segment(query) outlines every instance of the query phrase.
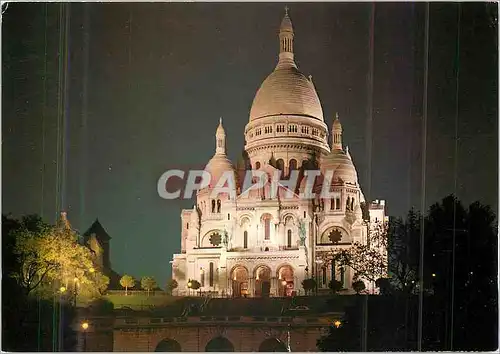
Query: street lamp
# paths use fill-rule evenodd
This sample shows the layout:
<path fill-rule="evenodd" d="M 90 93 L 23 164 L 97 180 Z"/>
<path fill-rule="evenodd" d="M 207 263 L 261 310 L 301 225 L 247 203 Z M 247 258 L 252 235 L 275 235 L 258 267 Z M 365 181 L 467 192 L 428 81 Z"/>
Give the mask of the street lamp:
<path fill-rule="evenodd" d="M 336 320 L 334 323 L 334 326 L 337 328 L 339 328 L 341 325 L 342 324 L 340 320 Z"/>
<path fill-rule="evenodd" d="M 86 344 L 87 330 L 89 327 L 89 323 L 86 321 L 84 321 L 81 325 L 82 331 L 83 329 L 84 336 L 83 341 L 84 339 L 83 346 L 83 350 L 85 353 L 86 349 Z"/>
<path fill-rule="evenodd" d="M 59 290 L 61 294 L 65 293 L 66 289 L 66 287 L 62 286 L 61 286 Z"/>
<path fill-rule="evenodd" d="M 188 289 L 188 294 L 190 297 L 190 291 L 192 287 L 192 282 L 189 278 L 187 285 L 189 290 Z"/>

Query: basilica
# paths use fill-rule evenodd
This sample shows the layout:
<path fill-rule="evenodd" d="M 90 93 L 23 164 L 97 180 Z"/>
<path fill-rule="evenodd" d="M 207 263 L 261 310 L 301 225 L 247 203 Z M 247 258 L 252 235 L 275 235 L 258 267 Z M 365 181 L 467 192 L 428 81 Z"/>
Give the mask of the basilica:
<path fill-rule="evenodd" d="M 244 134 L 246 159 L 243 168 L 236 168 L 226 155 L 226 135 L 221 119 L 215 133 L 215 153 L 204 169 L 211 175 L 211 183 L 197 191 L 194 208 L 182 211 L 181 253 L 172 256 L 172 276 L 178 283 L 178 295 L 190 295 L 193 279 L 201 285 L 200 291 L 218 296 L 250 297 L 289 296 L 303 293 L 302 283 L 304 279 L 315 278 L 319 289 L 327 290 L 331 279 L 341 281 L 345 293 L 351 293 L 354 270 L 323 263 L 321 255 L 336 248 L 346 248 L 356 243 L 367 244 L 370 232 L 376 222 L 387 221 L 385 201 L 366 202 L 359 183 L 357 172 L 347 147 L 343 146 L 341 122 L 336 114 L 330 129 L 325 122 L 321 103 L 311 78 L 302 74 L 294 61 L 294 32 L 290 16 L 286 12 L 279 29 L 279 58 L 275 69 L 263 82 L 255 95 Z M 272 193 L 268 184 L 256 191 L 246 192 L 242 182 L 244 173 L 249 170 L 262 171 L 270 176 L 279 170 L 283 182 L 279 184 L 277 193 Z M 329 197 L 303 198 L 302 193 L 308 186 L 305 170 L 316 170 L 320 172 L 313 182 L 312 189 L 317 192 L 328 182 Z M 237 194 L 221 193 L 215 196 L 212 192 L 221 176 L 228 173 L 234 175 Z M 297 184 L 287 183 L 293 173 L 298 173 Z M 368 291 L 376 291 L 373 282 L 365 281 Z"/>

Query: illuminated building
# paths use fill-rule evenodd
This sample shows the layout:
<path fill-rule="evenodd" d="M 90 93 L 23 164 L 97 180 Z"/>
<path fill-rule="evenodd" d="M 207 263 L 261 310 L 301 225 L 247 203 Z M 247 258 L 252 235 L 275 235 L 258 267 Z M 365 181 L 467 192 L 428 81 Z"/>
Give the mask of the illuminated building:
<path fill-rule="evenodd" d="M 246 170 L 264 171 L 271 177 L 278 169 L 283 174 L 275 196 L 268 185 L 248 193 L 243 184 L 245 171 L 238 171 L 226 155 L 226 134 L 221 120 L 215 134 L 215 153 L 204 169 L 212 175 L 209 185 L 197 192 L 195 207 L 182 211 L 181 253 L 173 255 L 172 274 L 179 284 L 178 291 L 180 295 L 188 295 L 188 279 L 197 279 L 201 285 L 200 291 L 232 296 L 290 296 L 302 290 L 301 283 L 305 278 L 316 277 L 319 289 L 328 289 L 329 282 L 334 278 L 342 282 L 345 294 L 350 292 L 354 275 L 352 269 L 324 263 L 322 254 L 336 248 L 347 248 L 355 242 L 367 245 L 369 232 L 378 221 L 385 222 L 385 201 L 366 203 L 352 157 L 342 141 L 343 128 L 337 114 L 330 130 L 325 122 L 322 107 L 311 76 L 307 77 L 300 72 L 294 60 L 294 32 L 290 18 L 286 12 L 279 30 L 279 60 L 274 70 L 262 83 L 254 98 L 248 123 L 244 131 L 246 160 Z M 310 199 L 300 197 L 308 187 L 303 170 L 320 170 L 322 175 L 315 179 L 311 189 L 319 194 L 325 181 L 329 181 L 331 195 L 327 198 L 318 197 Z M 212 193 L 220 178 L 228 173 L 234 175 L 236 195 Z M 296 184 L 289 183 L 292 171 L 300 171 Z M 362 206 L 367 203 L 369 216 L 363 220 Z M 366 283 L 367 289 L 374 291 L 373 284 Z"/>

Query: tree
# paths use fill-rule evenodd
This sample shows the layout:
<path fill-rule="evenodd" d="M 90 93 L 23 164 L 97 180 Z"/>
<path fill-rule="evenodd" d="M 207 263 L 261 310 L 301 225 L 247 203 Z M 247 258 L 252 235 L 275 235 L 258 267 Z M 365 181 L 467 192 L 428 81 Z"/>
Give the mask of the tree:
<path fill-rule="evenodd" d="M 66 224 L 61 223 L 57 226 L 53 226 L 46 223 L 37 215 L 23 216 L 19 221 L 10 221 L 4 216 L 3 220 L 9 225 L 4 234 L 6 241 L 12 248 L 13 260 L 9 262 L 8 277 L 15 279 L 28 296 L 35 292 L 45 298 L 51 298 L 54 293 L 54 288 L 64 287 L 70 289 L 71 284 L 78 281 L 79 295 L 87 294 L 87 296 L 94 297 L 98 296 L 100 292 L 106 290 L 109 280 L 97 271 L 92 274 L 89 270 L 93 268 L 91 251 L 83 245 L 79 244 L 78 235 Z"/>
<path fill-rule="evenodd" d="M 173 279 L 169 279 L 167 282 L 166 288 L 167 292 L 171 295 L 173 294 L 173 290 L 177 288 L 178 287 L 178 283 L 177 280 Z"/>
<path fill-rule="evenodd" d="M 120 285 L 125 288 L 125 295 L 128 295 L 128 288 L 132 288 L 135 287 L 135 279 L 131 276 L 126 274 L 122 276 L 120 280 Z"/>
<path fill-rule="evenodd" d="M 406 219 L 397 218 L 390 221 L 388 233 L 388 265 L 391 276 L 392 283 L 395 288 L 409 294 L 413 291 L 417 283 L 418 267 L 420 248 L 420 227 L 422 219 L 421 215 L 412 208 L 408 213 Z"/>
<path fill-rule="evenodd" d="M 331 265 L 333 263 L 337 266 L 351 268 L 354 272 L 353 278 L 357 279 L 361 278 L 369 281 L 374 282 L 379 278 L 387 275 L 388 262 L 387 255 L 387 230 L 388 224 L 384 221 L 379 221 L 371 224 L 366 245 L 355 241 L 350 247 L 344 248 L 339 248 L 333 247 L 328 251 L 320 253 L 318 256 L 322 261 L 325 266 Z"/>
<path fill-rule="evenodd" d="M 190 285 L 190 289 L 192 289 L 196 291 L 197 290 L 201 288 L 201 285 L 199 281 L 192 279 L 194 280 L 189 280 Z"/>
<path fill-rule="evenodd" d="M 353 282 L 352 286 L 355 292 L 358 294 L 362 291 L 366 289 L 365 284 L 362 280 L 356 280 L 358 281 Z"/>
<path fill-rule="evenodd" d="M 312 290 L 316 288 L 317 283 L 315 279 L 314 278 L 310 278 L 308 279 L 304 279 L 302 282 L 302 286 L 304 289 L 306 294 L 307 294 Z"/>
<path fill-rule="evenodd" d="M 53 288 L 49 282 L 54 286 L 65 280 L 55 271 L 52 275 L 58 278 L 51 278 L 48 273 L 41 280 L 34 274 L 27 272 L 27 260 L 36 260 L 32 262 L 31 272 L 41 263 L 42 250 L 32 247 L 33 253 L 29 255 L 21 245 L 28 237 L 16 238 L 28 230 L 32 236 L 41 236 L 40 225 L 54 231 L 54 226 L 43 223 L 38 216 L 26 216 L 18 220 L 11 217 L 2 215 L 2 264 L 3 268 L 2 289 L 7 295 L 2 300 L 2 349 L 11 352 L 31 352 L 40 351 L 49 352 L 54 350 L 54 344 L 66 351 L 74 351 L 76 340 L 76 334 L 72 325 L 75 319 L 75 310 L 71 301 L 67 301 L 70 291 L 64 297 L 55 293 Z M 61 325 L 64 335 L 61 339 L 58 334 Z M 53 318 L 54 311 L 58 311 L 60 315 Z M 84 289 L 88 288 L 94 284 L 87 284 Z M 26 274 L 30 277 L 22 277 Z M 74 276 L 69 280 L 73 281 Z M 34 262 L 39 259 L 39 263 Z"/>
<path fill-rule="evenodd" d="M 498 251 L 498 244 L 496 218 L 490 207 L 474 202 L 467 209 L 455 196 L 451 195 L 430 207 L 425 225 L 424 284 L 426 289 L 431 288 L 435 298 L 440 299 L 443 315 L 450 331 L 454 331 L 453 343 L 451 341 L 451 336 L 447 336 L 444 341 L 446 345 L 445 350 L 450 350 L 452 343 L 454 350 L 490 350 L 498 344 L 498 295 L 497 291 Z"/>
<path fill-rule="evenodd" d="M 149 295 L 151 290 L 154 290 L 157 286 L 157 284 L 154 278 L 153 277 L 145 276 L 141 278 L 141 287 L 145 290 L 147 291 L 148 297 Z"/>
<path fill-rule="evenodd" d="M 390 227 L 389 254 L 391 278 L 381 277 L 376 280 L 376 284 L 385 296 L 363 297 L 369 304 L 368 323 L 364 323 L 363 303 L 359 302 L 356 306 L 346 309 L 346 316 L 340 328 L 330 328 L 330 334 L 318 340 L 318 347 L 323 351 L 416 351 L 419 314 L 422 310 L 423 327 L 422 350 L 435 351 L 453 350 L 462 351 L 490 351 L 498 346 L 497 242 L 497 228 L 495 215 L 490 208 L 477 202 L 465 207 L 453 196 L 449 196 L 430 207 L 426 215 L 422 216 L 411 209 L 405 219 L 396 220 Z M 420 258 L 420 225 L 424 225 L 424 306 L 420 307 L 419 298 L 413 294 L 417 287 L 410 282 L 419 283 L 418 273 Z M 367 347 L 362 349 L 360 332 L 365 327 L 367 332 Z M 383 316 L 389 312 L 392 316 Z"/>
<path fill-rule="evenodd" d="M 339 281 L 335 279 L 331 279 L 328 285 L 328 287 L 333 291 L 331 292 L 335 294 L 338 292 L 341 290 L 342 290 L 343 286 L 342 282 Z"/>
<path fill-rule="evenodd" d="M 383 295 L 389 295 L 393 294 L 393 290 L 394 290 L 391 280 L 388 278 L 378 278 L 375 283 L 378 288 L 380 289 L 380 293 Z"/>

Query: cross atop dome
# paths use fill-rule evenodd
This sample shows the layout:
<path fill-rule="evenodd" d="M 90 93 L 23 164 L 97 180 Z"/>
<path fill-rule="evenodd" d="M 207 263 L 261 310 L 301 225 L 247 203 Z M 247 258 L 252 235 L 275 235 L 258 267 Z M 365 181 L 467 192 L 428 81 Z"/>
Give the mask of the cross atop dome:
<path fill-rule="evenodd" d="M 285 6 L 285 14 L 281 22 L 279 34 L 280 46 L 279 60 L 278 67 L 291 67 L 289 66 L 297 67 L 294 61 L 293 46 L 293 39 L 294 35 L 292 22 L 288 14 L 288 8 L 289 7 Z"/>

